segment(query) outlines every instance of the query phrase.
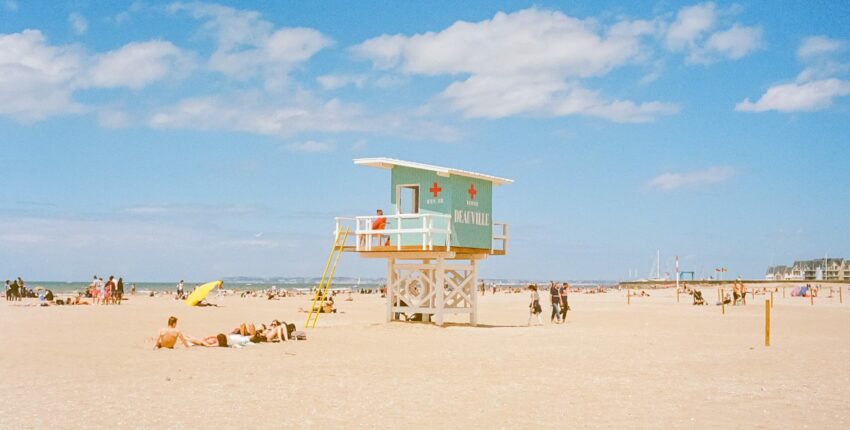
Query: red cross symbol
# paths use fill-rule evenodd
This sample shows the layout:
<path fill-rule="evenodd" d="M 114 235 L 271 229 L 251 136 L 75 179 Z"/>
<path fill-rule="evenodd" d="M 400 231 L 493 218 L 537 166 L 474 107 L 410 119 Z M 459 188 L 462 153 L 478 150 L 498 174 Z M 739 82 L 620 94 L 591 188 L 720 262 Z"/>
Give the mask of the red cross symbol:
<path fill-rule="evenodd" d="M 469 189 L 468 191 L 471 200 L 474 200 L 476 193 L 477 195 L 477 190 L 475 190 L 474 185 L 475 184 L 471 184 Z"/>
<path fill-rule="evenodd" d="M 435 181 L 429 191 L 433 193 L 434 198 L 438 197 L 438 195 L 442 190 L 443 189 L 439 187 L 437 182 Z"/>

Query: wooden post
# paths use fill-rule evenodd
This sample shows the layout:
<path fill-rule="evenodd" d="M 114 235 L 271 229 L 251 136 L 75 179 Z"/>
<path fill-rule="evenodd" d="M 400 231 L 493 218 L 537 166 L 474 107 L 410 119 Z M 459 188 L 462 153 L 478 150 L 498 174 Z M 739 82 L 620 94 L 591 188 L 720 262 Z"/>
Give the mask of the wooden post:
<path fill-rule="evenodd" d="M 843 288 L 839 288 L 839 302 L 840 304 L 843 303 Z"/>
<path fill-rule="evenodd" d="M 771 308 L 773 307 L 774 299 L 774 293 L 772 290 L 770 293 L 770 304 Z"/>
<path fill-rule="evenodd" d="M 387 302 L 386 317 L 386 321 L 389 322 L 393 321 L 394 317 L 393 310 L 393 300 L 394 300 L 392 292 L 396 281 L 394 262 L 394 258 L 388 258 L 388 275 L 386 285 L 386 298 Z"/>
<path fill-rule="evenodd" d="M 437 260 L 435 279 L 436 279 L 435 286 L 435 324 L 442 327 L 444 320 L 445 294 L 445 273 L 444 258 L 440 257 Z M 474 285 L 471 290 L 474 296 Z"/>
<path fill-rule="evenodd" d="M 630 305 L 631 289 L 628 289 L 627 292 L 627 305 Z"/>
<path fill-rule="evenodd" d="M 783 286 L 782 291 L 782 296 L 784 300 L 785 297 L 785 293 L 786 287 Z"/>
<path fill-rule="evenodd" d="M 725 315 L 725 302 L 724 298 L 723 289 L 719 289 L 719 290 L 721 298 L 721 303 L 722 315 Z"/>
<path fill-rule="evenodd" d="M 813 307 L 814 301 L 813 302 L 814 297 L 814 292 L 813 288 L 809 288 L 808 293 L 809 291 L 810 297 L 810 302 Z"/>
<path fill-rule="evenodd" d="M 770 346 L 770 314 L 771 302 L 766 300 L 765 305 L 765 346 L 768 347 Z"/>
<path fill-rule="evenodd" d="M 470 295 L 472 303 L 471 304 L 472 307 L 470 317 L 470 324 L 473 326 L 477 326 L 478 316 L 478 301 L 477 294 L 476 290 L 478 281 L 477 276 L 477 262 L 474 258 L 469 261 L 472 267 L 472 271 L 471 275 L 473 280 L 469 281 L 472 286 L 470 290 L 472 295 Z"/>
<path fill-rule="evenodd" d="M 721 291 L 722 289 L 721 287 L 717 287 L 716 290 L 718 297 L 718 301 L 722 301 L 722 295 Z"/>

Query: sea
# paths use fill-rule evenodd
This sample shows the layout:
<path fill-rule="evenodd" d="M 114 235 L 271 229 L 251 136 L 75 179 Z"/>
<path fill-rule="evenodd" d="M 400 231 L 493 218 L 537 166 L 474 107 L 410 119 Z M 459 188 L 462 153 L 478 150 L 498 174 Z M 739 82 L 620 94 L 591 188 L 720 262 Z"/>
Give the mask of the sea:
<path fill-rule="evenodd" d="M 293 283 L 289 282 L 279 283 L 264 283 L 230 282 L 224 281 L 224 289 L 239 291 L 254 291 L 274 288 L 292 290 L 309 290 L 314 289 L 317 283 Z M 82 282 L 68 281 L 64 282 L 50 281 L 26 281 L 26 288 L 31 290 L 37 287 L 42 287 L 56 293 L 63 294 L 81 292 L 88 288 L 90 281 Z M 176 291 L 176 282 L 135 282 L 137 292 L 151 292 Z M 333 283 L 330 288 L 356 291 L 381 289 L 383 284 L 376 283 L 346 283 Z M 590 283 L 571 283 L 572 288 L 588 288 L 600 286 L 609 287 L 617 285 L 609 281 L 601 281 Z M 499 288 L 522 287 L 532 282 L 511 282 L 496 284 Z M 184 282 L 184 291 L 192 291 L 193 287 L 206 283 L 204 282 Z M 132 287 L 133 281 L 124 281 L 124 287 L 125 293 L 129 294 Z M 535 282 L 539 285 L 547 286 L 549 282 Z M 490 282 L 485 281 L 489 287 Z"/>
<path fill-rule="evenodd" d="M 274 287 L 278 289 L 307 290 L 314 288 L 316 284 L 296 283 L 232 283 L 224 282 L 224 288 L 229 290 L 242 291 L 252 291 L 270 289 Z M 26 289 L 32 289 L 42 287 L 59 294 L 81 292 L 88 288 L 91 282 L 67 282 L 45 281 L 26 281 Z M 170 282 L 166 283 L 158 282 L 135 282 L 137 293 L 144 292 L 151 292 L 176 291 L 176 283 Z M 334 289 L 351 289 L 355 291 L 382 288 L 379 284 L 334 284 L 329 288 Z M 184 282 L 184 288 L 187 292 L 204 282 Z M 124 291 L 129 295 L 134 281 L 124 282 Z"/>

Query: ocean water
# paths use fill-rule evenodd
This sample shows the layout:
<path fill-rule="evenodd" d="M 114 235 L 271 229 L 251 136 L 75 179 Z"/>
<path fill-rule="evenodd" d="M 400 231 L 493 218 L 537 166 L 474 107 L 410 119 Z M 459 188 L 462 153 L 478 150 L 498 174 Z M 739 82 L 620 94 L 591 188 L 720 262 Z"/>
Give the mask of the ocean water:
<path fill-rule="evenodd" d="M 232 283 L 224 282 L 224 288 L 229 290 L 246 291 L 269 289 L 274 286 L 278 289 L 310 289 L 315 287 L 315 284 L 294 283 L 280 283 L 276 284 L 268 283 Z M 39 286 L 57 293 L 64 293 L 81 292 L 88 288 L 91 282 L 80 282 L 26 281 L 26 289 L 32 289 Z M 176 291 L 176 283 L 167 283 L 135 282 L 137 292 L 148 291 Z M 341 284 L 333 283 L 330 288 L 351 288 L 355 290 L 366 289 L 377 289 L 383 286 L 376 284 Z M 201 283 L 196 283 L 184 282 L 184 290 L 188 292 Z M 124 282 L 124 288 L 125 294 L 130 294 L 132 282 Z"/>

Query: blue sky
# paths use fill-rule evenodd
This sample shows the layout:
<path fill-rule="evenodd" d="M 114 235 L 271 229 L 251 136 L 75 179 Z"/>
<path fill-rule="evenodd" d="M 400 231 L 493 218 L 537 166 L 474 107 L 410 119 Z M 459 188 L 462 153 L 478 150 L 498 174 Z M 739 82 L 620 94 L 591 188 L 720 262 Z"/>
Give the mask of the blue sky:
<path fill-rule="evenodd" d="M 333 216 L 372 213 L 375 207 L 388 207 L 388 172 L 353 166 L 353 157 L 385 156 L 472 170 L 515 179 L 516 183 L 494 190 L 494 219 L 511 224 L 510 253 L 481 265 L 484 277 L 551 279 L 623 279 L 632 271 L 647 277 L 660 248 L 663 271 L 672 270 L 674 255 L 680 255 L 683 269 L 709 274 L 714 267 L 727 266 L 732 276 L 761 277 L 767 266 L 827 255 L 850 257 L 849 185 L 850 181 L 850 3 L 772 2 L 355 2 L 53 2 L 0 0 L 0 224 L 0 276 L 48 280 L 82 280 L 94 273 L 113 273 L 137 280 L 209 279 L 224 276 L 314 276 L 320 273 L 332 240 Z M 342 276 L 383 276 L 385 265 L 350 255 L 339 266 Z"/>

